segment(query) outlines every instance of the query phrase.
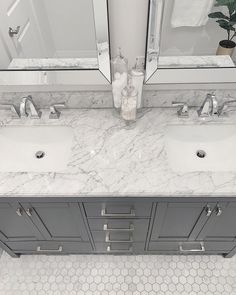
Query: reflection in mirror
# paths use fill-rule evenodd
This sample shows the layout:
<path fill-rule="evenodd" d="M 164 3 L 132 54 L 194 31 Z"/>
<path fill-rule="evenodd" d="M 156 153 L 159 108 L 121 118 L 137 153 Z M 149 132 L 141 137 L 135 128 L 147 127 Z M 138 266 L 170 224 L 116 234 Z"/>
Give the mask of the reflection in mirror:
<path fill-rule="evenodd" d="M 149 23 L 149 29 L 147 46 L 146 67 L 146 81 L 150 78 L 157 69 L 170 69 L 180 68 L 184 69 L 203 68 L 235 68 L 236 52 L 234 49 L 235 45 L 234 41 L 236 26 L 236 0 L 150 0 Z"/>
<path fill-rule="evenodd" d="M 110 56 L 107 9 L 107 0 L 20 0 L 0 0 L 0 70 L 92 70 L 100 70 L 105 77 L 110 81 Z"/>

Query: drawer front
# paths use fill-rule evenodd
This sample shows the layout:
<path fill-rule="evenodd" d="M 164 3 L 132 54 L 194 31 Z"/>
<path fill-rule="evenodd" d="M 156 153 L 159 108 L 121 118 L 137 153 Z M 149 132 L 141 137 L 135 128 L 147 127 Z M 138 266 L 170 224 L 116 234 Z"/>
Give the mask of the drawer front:
<path fill-rule="evenodd" d="M 114 243 L 119 242 L 128 243 L 126 242 L 132 243 L 134 240 L 133 236 L 131 233 L 125 232 L 106 232 L 96 231 L 92 231 L 92 235 L 95 242 L 99 242 Z"/>
<path fill-rule="evenodd" d="M 124 236 L 132 236 L 133 240 L 136 241 L 145 241 L 147 235 L 149 223 L 149 219 L 91 219 L 93 218 L 89 219 L 88 220 L 90 228 L 93 233 L 93 236 L 95 241 L 105 241 L 106 233 L 109 232 L 111 236 L 117 237 L 121 234 L 119 233 L 124 233 Z"/>
<path fill-rule="evenodd" d="M 140 254 L 145 252 L 144 249 L 144 243 L 121 243 L 100 243 L 96 243 L 96 252 L 100 253 L 113 254 L 121 254 L 119 255 L 125 254 L 123 255 L 130 254 Z"/>
<path fill-rule="evenodd" d="M 151 211 L 152 203 L 144 203 L 140 202 L 136 203 L 129 202 L 131 203 L 109 202 L 103 202 L 99 203 L 84 203 L 84 205 L 86 212 L 87 216 L 91 218 L 92 217 L 97 218 L 95 217 L 106 218 L 125 218 L 150 217 Z"/>
<path fill-rule="evenodd" d="M 234 243 L 230 242 L 187 242 L 183 241 L 185 242 L 178 241 L 180 242 L 150 242 L 148 247 L 148 251 L 165 252 L 165 253 L 172 252 L 180 254 L 190 254 L 195 255 L 195 254 L 216 253 L 229 253 L 234 246 Z"/>
<path fill-rule="evenodd" d="M 28 241 L 30 242 L 24 241 L 26 242 L 10 242 L 6 243 L 8 247 L 12 249 L 16 254 L 50 254 L 54 255 L 59 254 L 70 254 L 89 253 L 93 251 L 91 246 L 90 243 L 78 242 L 60 241 L 62 242 L 48 241 Z"/>

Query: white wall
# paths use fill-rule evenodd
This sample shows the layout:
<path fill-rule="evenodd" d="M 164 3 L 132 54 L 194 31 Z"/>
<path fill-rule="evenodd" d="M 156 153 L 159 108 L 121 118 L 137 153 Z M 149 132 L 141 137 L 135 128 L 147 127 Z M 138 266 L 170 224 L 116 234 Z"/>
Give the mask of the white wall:
<path fill-rule="evenodd" d="M 96 46 L 95 33 L 93 11 L 92 0 L 43 0 L 48 18 L 51 30 L 53 37 L 54 44 L 56 51 L 60 53 L 59 56 L 63 56 L 63 52 L 69 56 L 66 57 L 70 57 L 71 53 L 76 55 L 76 50 L 82 54 L 91 51 L 93 56 L 94 52 L 96 58 Z M 68 21 L 68 16 L 70 17 Z"/>
<path fill-rule="evenodd" d="M 42 44 L 43 44 L 44 53 L 42 57 L 51 57 L 54 55 L 55 51 L 55 46 L 53 41 L 52 32 L 51 30 L 43 1 L 33 0 L 30 1 L 33 12 L 34 18 L 37 25 Z"/>
<path fill-rule="evenodd" d="M 130 66 L 133 66 L 135 62 L 135 58 L 138 56 L 144 56 L 145 52 L 146 40 L 147 20 L 148 8 L 148 0 L 108 0 L 109 4 L 110 31 L 111 41 L 112 56 L 115 56 L 117 52 L 117 48 L 121 46 L 123 54 L 129 59 Z"/>

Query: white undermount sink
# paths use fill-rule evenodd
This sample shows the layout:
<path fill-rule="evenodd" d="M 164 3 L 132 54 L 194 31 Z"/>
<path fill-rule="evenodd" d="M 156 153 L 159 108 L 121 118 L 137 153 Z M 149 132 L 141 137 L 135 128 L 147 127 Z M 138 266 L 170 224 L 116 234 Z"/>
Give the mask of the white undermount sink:
<path fill-rule="evenodd" d="M 168 125 L 165 140 L 165 146 L 167 154 L 168 162 L 173 171 L 182 173 L 187 172 L 201 171 L 218 172 L 236 172 L 236 125 L 206 125 Z"/>
<path fill-rule="evenodd" d="M 73 137 L 73 132 L 71 127 L 61 126 L 9 126 L 0 128 L 0 172 L 62 172 L 67 166 L 71 152 L 72 141 Z"/>

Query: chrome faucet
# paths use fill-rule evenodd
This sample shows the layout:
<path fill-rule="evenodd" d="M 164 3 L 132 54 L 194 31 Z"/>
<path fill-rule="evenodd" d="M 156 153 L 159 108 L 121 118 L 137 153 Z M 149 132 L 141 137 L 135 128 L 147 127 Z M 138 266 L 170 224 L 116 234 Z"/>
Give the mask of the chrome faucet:
<path fill-rule="evenodd" d="M 21 117 L 28 117 L 29 115 L 28 111 L 27 110 L 27 106 L 29 103 L 30 113 L 30 118 L 34 119 L 38 119 L 41 118 L 42 112 L 38 109 L 33 101 L 32 96 L 28 95 L 30 96 L 24 97 L 23 97 L 21 102 L 20 105 L 20 113 Z"/>
<path fill-rule="evenodd" d="M 61 112 L 57 109 L 60 108 L 65 108 L 66 106 L 64 102 L 60 103 L 54 104 L 50 106 L 50 110 L 49 119 L 59 119 L 61 114 Z"/>
<path fill-rule="evenodd" d="M 219 106 L 218 115 L 219 116 L 220 116 L 224 115 L 227 111 L 228 109 L 229 111 L 229 106 L 232 104 L 236 103 L 236 102 L 235 98 L 234 100 L 229 100 L 224 102 L 220 108 Z M 235 104 L 234 110 L 236 110 L 236 106 Z"/>
<path fill-rule="evenodd" d="M 199 117 L 209 117 L 214 115 L 218 115 L 218 102 L 215 95 L 213 94 L 207 94 L 207 95 L 204 101 L 201 106 L 198 110 L 197 112 Z"/>
<path fill-rule="evenodd" d="M 172 102 L 172 106 L 176 107 L 180 107 L 178 111 L 177 110 L 178 117 L 189 117 L 189 109 L 187 103 L 183 102 Z"/>

